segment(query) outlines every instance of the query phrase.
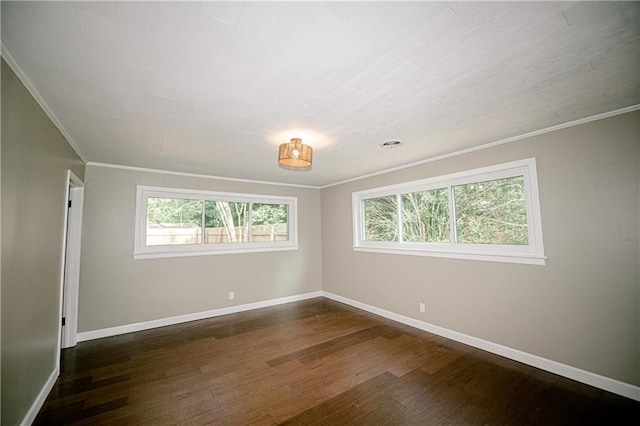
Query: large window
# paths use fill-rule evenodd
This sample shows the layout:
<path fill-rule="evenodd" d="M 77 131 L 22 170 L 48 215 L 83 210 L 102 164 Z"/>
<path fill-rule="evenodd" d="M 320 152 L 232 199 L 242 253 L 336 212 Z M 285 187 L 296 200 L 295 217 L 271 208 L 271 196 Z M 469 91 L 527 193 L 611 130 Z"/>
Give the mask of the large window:
<path fill-rule="evenodd" d="M 519 161 L 433 178 L 353 193 L 354 235 L 354 250 L 367 251 L 536 264 L 545 264 L 543 249 L 535 160 L 527 159 Z"/>
<path fill-rule="evenodd" d="M 297 249 L 296 198 L 197 191 L 178 189 L 138 186 L 137 195 L 135 259 L 145 258 L 281 250 Z"/>

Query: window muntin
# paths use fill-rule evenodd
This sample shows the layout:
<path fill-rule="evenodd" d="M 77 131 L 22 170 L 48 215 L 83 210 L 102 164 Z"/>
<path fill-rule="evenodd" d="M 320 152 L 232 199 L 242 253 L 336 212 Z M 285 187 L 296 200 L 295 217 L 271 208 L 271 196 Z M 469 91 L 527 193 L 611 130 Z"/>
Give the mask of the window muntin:
<path fill-rule="evenodd" d="M 142 186 L 138 186 L 137 193 L 136 220 L 136 233 L 134 255 L 135 259 L 159 257 L 199 255 L 297 249 L 297 199 L 293 197 L 280 197 L 261 195 L 237 194 Z"/>
<path fill-rule="evenodd" d="M 544 259 L 535 159 L 527 159 L 428 179 L 357 192 L 353 194 L 354 233 L 354 250 L 365 251 L 510 262 L 533 264 L 544 264 Z M 391 206 L 393 198 L 399 207 L 395 224 L 386 222 L 386 229 L 397 228 L 399 239 L 384 241 L 368 238 L 368 229 L 376 228 L 375 218 L 381 215 L 370 208 L 377 204 L 371 201 L 382 198 Z"/>

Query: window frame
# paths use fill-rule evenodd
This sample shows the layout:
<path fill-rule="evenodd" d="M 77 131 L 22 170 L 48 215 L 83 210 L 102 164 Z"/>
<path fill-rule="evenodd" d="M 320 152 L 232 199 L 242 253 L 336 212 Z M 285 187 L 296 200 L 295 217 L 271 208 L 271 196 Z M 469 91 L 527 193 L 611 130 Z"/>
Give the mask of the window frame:
<path fill-rule="evenodd" d="M 136 191 L 136 211 L 135 224 L 134 259 L 144 259 L 170 257 L 247 253 L 292 250 L 298 250 L 297 219 L 297 197 L 263 195 L 209 191 L 138 185 Z M 251 221 L 252 207 L 253 203 L 276 204 L 286 204 L 288 209 L 288 241 L 223 243 L 219 244 L 205 243 L 177 245 L 146 245 L 147 217 L 147 202 L 148 198 L 165 198 L 203 200 L 203 205 L 207 201 L 248 202 L 248 231 L 251 236 Z M 202 227 L 206 227 L 203 222 Z"/>
<path fill-rule="evenodd" d="M 355 192 L 352 195 L 353 233 L 353 251 L 441 257 L 463 259 L 544 265 L 546 258 L 544 254 L 542 228 L 535 157 L 521 160 L 484 167 L 466 171 Z M 514 177 L 523 176 L 527 217 L 528 245 L 479 244 L 455 243 L 456 221 L 454 200 L 452 195 L 454 186 Z M 425 242 L 407 242 L 403 240 L 401 195 L 409 193 L 429 190 L 448 187 L 451 242 L 447 243 Z M 398 241 L 372 241 L 364 239 L 364 200 L 392 195 L 397 196 L 398 216 Z"/>

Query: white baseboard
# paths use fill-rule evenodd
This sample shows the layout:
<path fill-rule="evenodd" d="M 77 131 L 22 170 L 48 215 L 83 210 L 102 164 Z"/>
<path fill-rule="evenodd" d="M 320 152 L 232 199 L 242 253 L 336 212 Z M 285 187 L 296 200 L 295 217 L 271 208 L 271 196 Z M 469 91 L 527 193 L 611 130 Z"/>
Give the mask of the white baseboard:
<path fill-rule="evenodd" d="M 78 342 L 113 336 L 165 326 L 188 322 L 203 319 L 272 306 L 313 298 L 318 297 L 322 297 L 322 291 L 318 291 L 308 293 L 246 304 L 216 309 L 154 320 L 101 329 L 82 332 L 78 333 L 77 338 Z"/>
<path fill-rule="evenodd" d="M 19 425 L 24 426 L 30 426 L 34 422 L 37 415 L 44 404 L 59 375 L 59 368 L 60 367 L 56 366 L 45 383 L 25 416 Z"/>
<path fill-rule="evenodd" d="M 325 291 L 318 291 L 309 293 L 223 308 L 132 324 L 78 333 L 78 342 L 107 337 L 208 318 L 256 309 L 288 303 L 318 297 L 325 297 L 392 320 L 404 324 L 472 346 L 574 380 L 635 400 L 640 402 L 640 387 L 626 383 L 528 353 L 441 327 Z M 45 393 L 42 401 L 35 412 L 34 418 L 55 381 L 57 373 Z"/>
<path fill-rule="evenodd" d="M 640 387 L 636 386 L 544 358 L 451 330 L 360 302 L 328 292 L 322 291 L 324 297 L 334 300 L 395 321 L 404 324 L 484 350 L 488 352 L 494 353 L 543 370 L 580 382 L 635 400 L 640 402 Z"/>

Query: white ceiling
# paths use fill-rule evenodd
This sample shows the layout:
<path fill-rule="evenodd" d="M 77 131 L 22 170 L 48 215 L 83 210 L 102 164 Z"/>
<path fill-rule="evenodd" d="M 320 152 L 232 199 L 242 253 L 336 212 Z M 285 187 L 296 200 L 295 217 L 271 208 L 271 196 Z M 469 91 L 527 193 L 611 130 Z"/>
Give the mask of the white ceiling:
<path fill-rule="evenodd" d="M 87 161 L 245 179 L 323 186 L 355 177 L 630 106 L 640 104 L 640 2 L 523 3 L 519 2 L 103 2 L 1 2 L 3 54 L 37 93 L 61 129 Z M 297 135 L 314 148 L 313 170 L 295 173 L 277 167 L 277 145 Z M 378 146 L 384 141 L 402 139 L 403 146 L 388 151 Z"/>

